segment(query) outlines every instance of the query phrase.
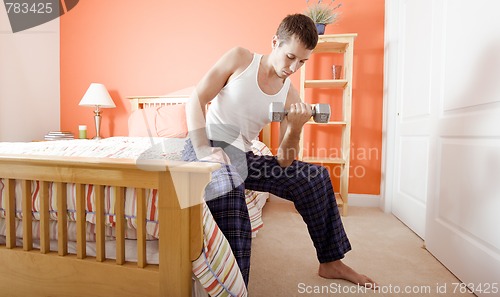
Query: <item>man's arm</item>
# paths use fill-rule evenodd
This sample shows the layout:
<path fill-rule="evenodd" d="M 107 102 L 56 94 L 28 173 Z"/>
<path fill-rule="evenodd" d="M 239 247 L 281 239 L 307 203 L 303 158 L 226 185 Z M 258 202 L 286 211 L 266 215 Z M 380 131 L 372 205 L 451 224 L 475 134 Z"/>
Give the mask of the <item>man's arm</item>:
<path fill-rule="evenodd" d="M 236 74 L 241 67 L 241 63 L 246 61 L 251 54 L 249 51 L 241 48 L 234 48 L 221 57 L 217 63 L 212 67 L 197 85 L 186 106 L 186 113 L 189 136 L 191 140 L 198 159 L 208 160 L 218 162 L 229 163 L 229 159 L 221 149 L 211 147 L 206 132 L 206 106 L 220 91 L 230 79 L 232 75 Z"/>
<path fill-rule="evenodd" d="M 285 105 L 285 109 L 288 110 L 288 114 L 280 125 L 280 140 L 281 140 L 277 156 L 278 162 L 283 168 L 288 166 L 299 156 L 299 144 L 303 126 L 310 118 L 312 114 L 312 109 L 310 104 L 302 102 L 298 93 L 294 87 L 290 86 Z"/>

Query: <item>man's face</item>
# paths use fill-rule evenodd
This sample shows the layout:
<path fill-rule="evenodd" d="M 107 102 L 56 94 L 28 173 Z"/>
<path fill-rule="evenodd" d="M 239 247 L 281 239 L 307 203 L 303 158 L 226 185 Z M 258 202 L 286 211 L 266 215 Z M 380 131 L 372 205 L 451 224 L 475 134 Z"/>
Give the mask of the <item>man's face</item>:
<path fill-rule="evenodd" d="M 273 39 L 273 53 L 275 57 L 273 65 L 274 65 L 276 73 L 279 77 L 284 79 L 299 70 L 302 65 L 308 60 L 313 50 L 306 49 L 302 43 L 294 36 L 285 42 L 281 41 L 276 35 Z"/>

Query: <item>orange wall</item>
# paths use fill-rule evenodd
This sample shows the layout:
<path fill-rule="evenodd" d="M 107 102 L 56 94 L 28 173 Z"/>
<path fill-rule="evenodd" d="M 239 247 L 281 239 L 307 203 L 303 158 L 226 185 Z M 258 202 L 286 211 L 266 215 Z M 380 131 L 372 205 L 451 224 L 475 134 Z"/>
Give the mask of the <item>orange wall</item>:
<path fill-rule="evenodd" d="M 225 51 L 235 46 L 242 46 L 259 53 L 268 53 L 271 45 L 271 39 L 280 20 L 289 13 L 303 12 L 306 6 L 305 0 L 202 1 L 149 0 L 145 1 L 119 0 L 87 0 L 79 2 L 75 8 L 61 18 L 61 129 L 76 132 L 79 124 L 88 124 L 89 136 L 93 136 L 93 113 L 91 108 L 77 106 L 91 81 L 105 84 L 118 108 L 104 110 L 101 131 L 102 136 L 127 135 L 127 117 L 131 109 L 125 97 L 136 95 L 160 95 L 194 85 Z M 380 194 L 382 125 L 384 0 L 344 0 L 340 10 L 342 14 L 338 23 L 327 26 L 326 34 L 341 33 L 356 33 L 354 65 L 352 141 L 353 146 L 351 164 L 358 174 L 350 179 L 350 193 Z M 293 79 L 294 85 L 298 87 L 299 77 L 297 73 Z M 326 143 L 318 142 L 317 148 Z"/>

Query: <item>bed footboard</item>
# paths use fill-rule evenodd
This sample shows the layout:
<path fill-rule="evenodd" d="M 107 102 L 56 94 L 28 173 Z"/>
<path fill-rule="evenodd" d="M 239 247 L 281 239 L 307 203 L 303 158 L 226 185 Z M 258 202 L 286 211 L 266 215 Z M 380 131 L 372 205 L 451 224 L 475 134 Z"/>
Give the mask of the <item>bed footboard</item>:
<path fill-rule="evenodd" d="M 205 186 L 210 180 L 212 171 L 217 169 L 220 165 L 209 163 L 188 163 L 159 160 L 138 167 L 134 160 L 33 156 L 14 156 L 0 155 L 0 178 L 4 178 L 6 206 L 5 210 L 6 236 L 5 246 L 0 246 L 0 290 L 4 296 L 191 296 L 191 261 L 199 256 L 203 245 L 201 200 Z M 159 265 L 149 265 L 146 260 L 146 214 L 145 189 L 158 189 L 158 218 L 160 231 L 159 248 Z M 137 263 L 125 262 L 125 233 L 124 194 L 127 187 L 137 189 Z M 113 186 L 119 189 L 115 192 L 116 226 L 116 260 L 106 259 L 104 212 L 104 186 Z M 88 257 L 86 253 L 86 223 L 84 184 L 90 184 L 96 186 L 96 257 Z M 77 226 L 76 255 L 68 254 L 68 242 L 66 194 L 65 188 L 68 183 L 76 184 L 76 214 Z M 40 231 L 39 250 L 33 248 L 31 202 L 31 183 L 34 179 L 40 182 Z M 57 253 L 50 250 L 49 225 L 49 183 L 54 183 L 57 189 L 58 227 Z M 15 206 L 16 202 L 14 180 L 22 180 L 22 226 L 23 232 L 22 245 L 16 245 Z"/>

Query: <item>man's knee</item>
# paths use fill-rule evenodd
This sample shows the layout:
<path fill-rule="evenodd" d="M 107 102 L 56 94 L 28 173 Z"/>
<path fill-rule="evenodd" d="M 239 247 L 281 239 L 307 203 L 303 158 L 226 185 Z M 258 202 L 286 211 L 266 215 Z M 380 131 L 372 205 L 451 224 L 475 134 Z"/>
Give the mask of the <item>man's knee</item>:
<path fill-rule="evenodd" d="M 298 162 L 296 166 L 297 166 L 296 171 L 296 175 L 299 177 L 304 178 L 308 180 L 308 182 L 318 179 L 330 179 L 328 168 L 325 167 L 320 165 L 306 163 Z"/>
<path fill-rule="evenodd" d="M 209 201 L 227 195 L 229 193 L 234 191 L 243 193 L 244 198 L 244 182 L 241 176 L 237 172 L 234 167 L 229 165 L 225 165 L 220 168 L 212 173 L 212 179 L 205 189 L 205 201 Z"/>

